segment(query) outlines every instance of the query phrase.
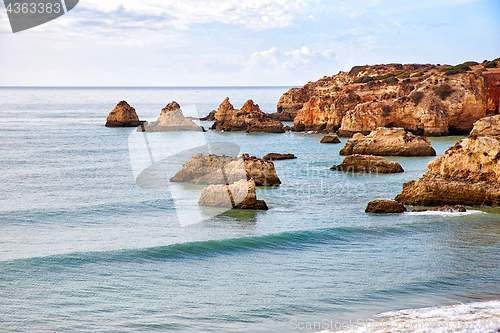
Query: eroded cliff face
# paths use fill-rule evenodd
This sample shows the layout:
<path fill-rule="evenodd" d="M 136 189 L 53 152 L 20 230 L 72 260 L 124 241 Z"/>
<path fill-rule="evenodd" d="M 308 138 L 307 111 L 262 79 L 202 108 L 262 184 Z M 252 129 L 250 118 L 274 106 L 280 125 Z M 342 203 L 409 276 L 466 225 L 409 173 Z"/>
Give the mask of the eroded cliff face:
<path fill-rule="evenodd" d="M 485 68 L 484 64 L 466 63 L 458 66 L 445 66 L 409 64 L 405 65 L 396 64 L 354 67 L 349 73 L 344 72 L 309 83 L 303 87 L 291 89 L 281 97 L 277 107 L 278 113 L 273 116 L 277 118 L 295 114 L 293 131 L 337 132 L 342 136 L 351 136 L 355 133 L 367 134 L 378 127 L 400 127 L 412 132 L 429 136 L 437 136 L 453 134 L 469 134 L 474 122 L 481 118 L 499 113 L 500 97 L 500 68 Z M 493 62 L 500 66 L 500 59 Z"/>
<path fill-rule="evenodd" d="M 453 205 L 488 206 L 500 206 L 500 143 L 495 136 L 488 136 L 492 133 L 498 133 L 500 116 L 486 118 L 477 122 L 470 136 L 460 141 L 453 147 L 447 150 L 444 156 L 440 156 L 428 163 L 428 171 L 419 179 L 405 183 L 401 194 L 396 197 L 396 201 L 405 204 L 420 206 Z M 486 124 L 493 124 L 493 126 L 483 126 Z"/>

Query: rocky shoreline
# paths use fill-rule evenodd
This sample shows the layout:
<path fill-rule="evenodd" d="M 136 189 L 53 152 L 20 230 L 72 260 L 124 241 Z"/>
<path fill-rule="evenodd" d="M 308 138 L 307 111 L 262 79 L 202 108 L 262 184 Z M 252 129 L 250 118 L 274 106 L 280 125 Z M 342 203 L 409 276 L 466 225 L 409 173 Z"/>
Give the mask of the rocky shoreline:
<path fill-rule="evenodd" d="M 439 65 L 406 65 L 396 64 L 354 67 L 350 72 L 343 72 L 290 90 L 281 97 L 275 114 L 266 114 L 250 99 L 239 109 L 235 109 L 227 98 L 203 120 L 213 122 L 211 130 L 222 132 L 237 131 L 275 133 L 310 131 L 322 133 L 336 133 L 340 136 L 352 136 L 339 153 L 346 156 L 342 164 L 333 166 L 331 170 L 375 173 L 399 173 L 404 171 L 399 163 L 389 161 L 379 156 L 435 156 L 436 152 L 426 136 L 440 136 L 461 133 L 470 135 L 428 164 L 428 170 L 421 178 L 404 183 L 401 193 L 393 200 L 370 203 L 367 212 L 402 211 L 401 206 L 448 206 L 452 205 L 500 207 L 500 96 L 500 58 L 486 64 L 470 62 L 455 66 Z M 263 159 L 245 154 L 235 157 L 195 154 L 170 181 L 209 185 L 204 189 L 200 205 L 219 205 L 222 201 L 217 196 L 229 193 L 232 208 L 251 209 L 268 209 L 255 196 L 255 186 L 275 186 L 282 184 L 271 161 L 297 158 L 292 154 L 269 153 Z M 172 101 L 161 112 L 157 121 L 149 123 L 140 120 L 135 111 L 127 102 L 121 101 L 108 116 L 106 127 L 128 127 L 139 126 L 138 131 L 152 132 L 163 131 L 204 131 L 204 128 L 184 116 L 178 103 Z M 338 135 L 326 135 L 320 143 L 340 143 Z M 232 193 L 244 193 L 243 188 L 249 195 L 236 204 Z M 280 120 L 294 120 L 293 128 L 285 127 Z"/>
<path fill-rule="evenodd" d="M 445 154 L 428 163 L 428 171 L 419 179 L 410 181 L 404 184 L 402 191 L 394 200 L 407 205 L 426 206 L 460 205 L 471 206 L 500 206 L 500 143 L 497 138 L 489 136 L 492 130 L 497 133 L 500 129 L 497 125 L 500 121 L 500 115 L 483 119 L 477 122 L 470 136 L 457 142 L 454 146 L 448 149 Z M 483 123 L 495 124 L 494 128 L 490 127 L 484 130 Z"/>

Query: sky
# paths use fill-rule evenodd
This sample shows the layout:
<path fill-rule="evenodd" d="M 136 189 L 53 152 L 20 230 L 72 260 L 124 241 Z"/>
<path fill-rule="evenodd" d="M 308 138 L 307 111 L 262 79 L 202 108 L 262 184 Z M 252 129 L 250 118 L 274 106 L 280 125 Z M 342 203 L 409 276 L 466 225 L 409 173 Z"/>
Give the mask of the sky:
<path fill-rule="evenodd" d="M 43 25 L 13 34 L 2 2 L 0 6 L 0 86 L 301 86 L 308 82 L 345 71 L 356 65 L 391 63 L 410 63 L 457 64 L 471 60 L 480 62 L 500 57 L 500 0 L 231 0 L 80 0 L 79 4 L 65 15 Z"/>

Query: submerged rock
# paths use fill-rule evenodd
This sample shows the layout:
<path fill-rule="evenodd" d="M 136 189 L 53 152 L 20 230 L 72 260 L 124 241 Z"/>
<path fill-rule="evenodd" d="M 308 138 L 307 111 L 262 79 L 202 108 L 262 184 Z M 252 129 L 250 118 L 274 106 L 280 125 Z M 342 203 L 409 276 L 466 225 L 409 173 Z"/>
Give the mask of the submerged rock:
<path fill-rule="evenodd" d="M 171 182 L 184 182 L 202 185 L 221 184 L 230 184 L 243 179 L 247 180 L 254 179 L 256 186 L 276 186 L 282 183 L 277 175 L 273 162 L 268 161 L 244 154 L 235 158 L 223 155 L 224 156 L 196 154 L 192 156 L 190 160 L 183 164 L 182 168 L 175 176 L 170 179 Z"/>
<path fill-rule="evenodd" d="M 203 189 L 198 204 L 204 206 L 223 207 L 237 209 L 268 210 L 267 204 L 262 200 L 257 200 L 255 186 L 255 181 L 243 179 L 230 185 L 211 185 Z"/>
<path fill-rule="evenodd" d="M 365 212 L 370 213 L 402 213 L 407 211 L 406 207 L 400 203 L 392 200 L 374 200 L 376 201 L 369 202 L 365 210 Z"/>
<path fill-rule="evenodd" d="M 177 102 L 173 101 L 163 108 L 157 121 L 149 123 L 145 125 L 138 129 L 138 131 L 147 132 L 153 132 L 176 131 L 204 131 L 203 127 L 198 125 L 191 120 L 186 118 L 183 114 L 181 108 Z"/>
<path fill-rule="evenodd" d="M 215 114 L 215 121 L 211 129 L 218 131 L 245 131 L 249 133 L 254 132 L 283 133 L 285 132 L 283 125 L 280 121 L 272 119 L 269 115 L 261 111 L 258 105 L 251 100 L 248 100 L 240 110 L 234 109 L 233 105 L 229 102 L 229 98 L 226 98 L 220 106 Z"/>
<path fill-rule="evenodd" d="M 136 127 L 146 122 L 144 121 L 140 121 L 138 116 L 134 108 L 129 105 L 126 101 L 120 101 L 115 107 L 109 114 L 107 118 L 106 127 Z"/>
<path fill-rule="evenodd" d="M 341 143 L 340 139 L 336 136 L 338 135 L 326 135 L 328 136 L 324 136 L 321 140 L 320 143 L 327 143 L 336 144 Z"/>
<path fill-rule="evenodd" d="M 417 206 L 431 206 L 454 205 L 477 206 L 500 206 L 500 142 L 494 137 L 482 136 L 476 137 L 481 133 L 495 135 L 500 129 L 499 123 L 486 119 L 477 122 L 470 136 L 458 142 L 445 152 L 444 156 L 440 156 L 427 164 L 428 170 L 421 178 L 403 184 L 403 190 L 396 198 L 397 202 Z M 485 123 L 492 125 L 484 132 Z"/>
<path fill-rule="evenodd" d="M 436 152 L 432 147 L 430 142 L 424 136 L 417 136 L 411 133 L 406 133 L 404 129 L 400 128 L 378 128 L 365 137 L 359 133 L 355 134 L 352 139 L 348 140 L 344 148 L 340 151 L 340 155 L 349 155 L 354 154 L 386 156 L 435 156 Z"/>
<path fill-rule="evenodd" d="M 340 165 L 334 166 L 330 169 L 338 171 L 351 172 L 378 173 L 400 173 L 404 172 L 404 171 L 400 164 L 393 161 L 389 161 L 384 158 L 379 156 L 367 155 L 361 155 L 355 154 L 346 157 Z"/>
<path fill-rule="evenodd" d="M 285 154 L 273 153 L 269 153 L 262 158 L 265 160 L 273 161 L 276 160 L 281 160 L 294 159 L 298 158 L 293 154 Z"/>

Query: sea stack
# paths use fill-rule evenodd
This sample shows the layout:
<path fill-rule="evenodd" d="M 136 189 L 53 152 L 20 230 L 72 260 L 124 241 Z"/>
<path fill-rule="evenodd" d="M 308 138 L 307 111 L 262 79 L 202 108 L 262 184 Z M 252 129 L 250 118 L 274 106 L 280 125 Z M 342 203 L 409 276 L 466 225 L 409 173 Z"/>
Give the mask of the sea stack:
<path fill-rule="evenodd" d="M 149 132 L 179 131 L 204 131 L 203 127 L 196 124 L 191 120 L 186 118 L 183 114 L 179 104 L 177 102 L 173 101 L 163 108 L 157 121 L 149 123 L 145 125 L 138 129 L 138 131 Z"/>
<path fill-rule="evenodd" d="M 276 172 L 273 162 L 258 158 L 247 154 L 234 158 L 225 156 L 194 154 L 190 160 L 183 164 L 182 168 L 175 176 L 170 179 L 171 182 L 183 182 L 201 185 L 222 184 L 229 184 L 243 179 L 248 180 L 252 179 L 256 186 L 276 186 L 282 184 Z"/>
<path fill-rule="evenodd" d="M 281 122 L 273 119 L 267 114 L 261 111 L 259 106 L 251 100 L 247 101 L 240 110 L 234 108 L 227 97 L 220 105 L 215 115 L 215 121 L 211 129 L 218 131 L 245 131 L 248 133 L 256 132 L 279 133 L 284 133 L 285 131 Z"/>
<path fill-rule="evenodd" d="M 146 122 L 144 121 L 140 121 L 138 116 L 134 108 L 129 105 L 126 101 L 120 101 L 115 107 L 109 114 L 107 118 L 106 127 L 136 127 Z"/>
<path fill-rule="evenodd" d="M 262 200 L 257 200 L 255 186 L 255 182 L 252 180 L 248 180 L 244 179 L 229 185 L 211 185 L 203 189 L 198 204 L 204 206 L 223 207 L 228 208 L 239 209 L 262 210 L 268 210 L 267 204 Z"/>

